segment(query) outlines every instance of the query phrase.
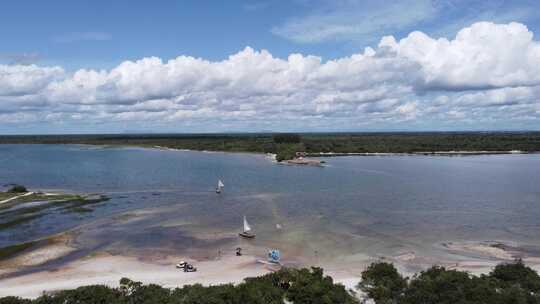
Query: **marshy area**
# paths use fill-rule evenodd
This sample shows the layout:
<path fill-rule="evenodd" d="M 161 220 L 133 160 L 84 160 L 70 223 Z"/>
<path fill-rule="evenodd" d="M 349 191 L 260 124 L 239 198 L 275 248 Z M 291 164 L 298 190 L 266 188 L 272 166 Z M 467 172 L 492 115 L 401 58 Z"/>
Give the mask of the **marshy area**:
<path fill-rule="evenodd" d="M 53 212 L 68 213 L 87 213 L 93 211 L 93 206 L 104 202 L 108 200 L 106 196 L 99 194 L 85 194 L 53 193 L 37 191 L 36 192 L 27 190 L 23 185 L 8 185 L 9 189 L 5 191 L 0 191 L 0 231 L 11 229 L 17 229 L 21 226 Z M 0 247 L 0 259 L 3 259 L 2 249 Z M 7 250 L 9 252 L 13 251 L 12 248 Z"/>

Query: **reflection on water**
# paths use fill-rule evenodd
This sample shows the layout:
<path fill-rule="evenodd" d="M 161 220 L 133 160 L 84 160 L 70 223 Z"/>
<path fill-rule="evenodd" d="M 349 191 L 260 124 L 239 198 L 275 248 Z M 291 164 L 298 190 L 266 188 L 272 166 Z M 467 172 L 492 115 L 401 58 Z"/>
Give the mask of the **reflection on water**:
<path fill-rule="evenodd" d="M 319 259 L 331 259 L 404 254 L 410 251 L 432 256 L 440 255 L 440 243 L 444 241 L 489 240 L 510 240 L 535 245 L 540 238 L 540 189 L 537 182 L 540 178 L 540 155 L 500 155 L 456 157 L 409 156 L 361 157 L 328 158 L 329 166 L 323 168 L 276 165 L 261 155 L 172 151 L 136 148 L 101 148 L 71 145 L 0 145 L 0 184 L 21 183 L 32 189 L 60 189 L 65 191 L 108 194 L 111 200 L 95 208 L 94 213 L 68 214 L 53 211 L 17 229 L 0 230 L 0 246 L 26 241 L 76 227 L 78 232 L 77 243 L 83 248 L 101 248 L 128 253 L 183 253 L 210 257 L 214 252 L 240 246 L 258 252 L 269 247 L 277 247 L 290 256 L 315 256 Z M 236 237 L 241 228 L 243 214 L 247 216 L 258 237 L 249 243 Z M 226 183 L 225 193 L 218 195 L 213 191 L 218 178 Z M 283 229 L 275 229 L 278 223 Z"/>

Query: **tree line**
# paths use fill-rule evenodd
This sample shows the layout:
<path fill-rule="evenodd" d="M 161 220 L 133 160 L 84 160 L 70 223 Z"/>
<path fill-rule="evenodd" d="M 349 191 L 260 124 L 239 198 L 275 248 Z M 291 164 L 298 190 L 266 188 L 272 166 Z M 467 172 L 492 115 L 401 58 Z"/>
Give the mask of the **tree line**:
<path fill-rule="evenodd" d="M 200 150 L 238 152 L 275 153 L 279 159 L 285 160 L 295 157 L 296 152 L 318 153 L 323 152 L 348 153 L 405 153 L 447 151 L 504 151 L 519 150 L 527 152 L 540 152 L 540 132 L 530 132 L 383 132 L 361 133 L 258 133 L 236 134 L 135 134 L 93 135 L 34 135 L 0 136 L 0 144 L 27 144 L 31 143 L 56 144 L 129 145 L 151 147 L 157 146 L 170 148 Z"/>
<path fill-rule="evenodd" d="M 324 275 L 322 268 L 300 269 L 285 268 L 276 272 L 253 278 L 248 278 L 238 285 L 226 284 L 213 286 L 189 285 L 180 288 L 170 289 L 153 284 L 146 285 L 126 278 L 121 279 L 119 287 L 113 288 L 101 285 L 84 286 L 73 290 L 58 291 L 50 294 L 45 294 L 34 300 L 11 297 L 0 298 L 0 304 L 96 304 L 100 303 L 123 304 L 257 304 L 357 304 L 371 301 L 377 304 L 533 304 L 540 303 L 540 277 L 537 272 L 524 264 L 520 259 L 515 262 L 497 265 L 490 273 L 477 276 L 466 272 L 434 266 L 409 278 L 401 275 L 392 263 L 377 262 L 370 265 L 361 275 L 362 280 L 357 286 L 357 290 L 347 290 L 343 285 L 335 283 L 331 277 Z"/>

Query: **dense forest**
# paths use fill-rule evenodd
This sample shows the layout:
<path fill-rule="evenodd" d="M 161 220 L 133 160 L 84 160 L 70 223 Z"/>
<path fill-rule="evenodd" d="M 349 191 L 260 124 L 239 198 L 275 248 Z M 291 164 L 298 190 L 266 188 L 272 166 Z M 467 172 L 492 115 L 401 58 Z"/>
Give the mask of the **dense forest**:
<path fill-rule="evenodd" d="M 416 274 L 411 278 L 406 278 L 399 274 L 393 264 L 381 262 L 372 264 L 362 274 L 362 281 L 356 286 L 377 304 L 454 304 L 458 303 L 469 304 L 535 304 L 540 303 L 540 277 L 535 271 L 523 264 L 521 260 L 511 263 L 498 265 L 488 274 L 476 276 L 463 271 L 445 269 L 444 267 L 435 266 Z"/>
<path fill-rule="evenodd" d="M 170 290 L 154 284 L 146 285 L 125 278 L 121 280 L 118 288 L 97 285 L 81 287 L 73 290 L 59 291 L 30 300 L 13 297 L 0 298 L 0 304 L 80 304 L 84 303 L 159 304 L 280 304 L 288 303 L 301 304 L 353 304 L 368 300 L 373 301 L 377 304 L 451 304 L 459 303 L 470 304 L 531 304 L 540 303 L 540 276 L 533 270 L 519 260 L 513 263 L 497 265 L 489 274 L 477 276 L 462 271 L 446 269 L 438 266 L 434 266 L 409 278 L 403 277 L 392 264 L 383 262 L 372 263 L 362 274 L 362 280 L 357 287 L 357 291 L 347 290 L 344 286 L 334 283 L 331 277 L 324 275 L 322 268 L 300 269 L 285 269 L 255 278 L 248 278 L 242 283 L 237 285 L 227 284 L 214 286 L 190 285 Z"/>
<path fill-rule="evenodd" d="M 47 144 L 84 144 L 107 145 L 129 145 L 151 147 L 155 146 L 180 149 L 216 151 L 239 152 L 274 153 L 278 155 L 278 160 L 292 159 L 296 152 L 318 153 L 323 152 L 348 153 L 409 153 L 443 151 L 503 151 L 520 150 L 526 152 L 535 152 L 540 151 L 540 132 L 395 132 L 393 133 L 302 133 L 298 134 L 282 133 L 273 134 L 269 133 L 229 134 L 130 134 L 108 135 L 24 135 L 0 136 L 0 144 L 14 143 Z"/>

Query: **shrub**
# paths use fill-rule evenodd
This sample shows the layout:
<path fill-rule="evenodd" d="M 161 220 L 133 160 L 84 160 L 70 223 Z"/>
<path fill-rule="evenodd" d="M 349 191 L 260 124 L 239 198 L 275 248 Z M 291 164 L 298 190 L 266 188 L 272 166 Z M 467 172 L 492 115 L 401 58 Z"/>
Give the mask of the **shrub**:
<path fill-rule="evenodd" d="M 230 304 L 285 304 L 284 299 L 288 298 L 296 304 L 358 304 L 357 300 L 346 291 L 344 287 L 338 284 L 334 284 L 331 278 L 323 275 L 322 269 L 318 268 L 309 269 L 283 269 L 277 272 L 254 278 L 247 278 L 243 283 L 236 285 L 228 284 L 206 287 L 199 284 L 189 285 L 172 290 L 153 284 L 146 285 L 126 278 L 121 279 L 119 288 L 114 288 L 98 285 L 81 287 L 73 290 L 59 291 L 48 295 L 44 295 L 34 300 L 24 300 L 19 298 L 9 297 L 0 299 L 0 304 L 84 304 L 100 303 L 115 304 Z"/>
<path fill-rule="evenodd" d="M 395 303 L 402 295 L 407 285 L 407 280 L 400 275 L 392 263 L 378 262 L 370 265 L 366 270 L 362 272 L 362 281 L 356 286 L 365 293 L 377 303 Z"/>
<path fill-rule="evenodd" d="M 301 139 L 300 135 L 299 134 L 287 133 L 277 133 L 272 136 L 274 142 L 278 144 L 285 143 L 300 143 Z"/>
<path fill-rule="evenodd" d="M 13 185 L 8 191 L 8 192 L 13 193 L 24 193 L 28 192 L 26 188 L 27 187 L 25 187 L 21 185 Z"/>

